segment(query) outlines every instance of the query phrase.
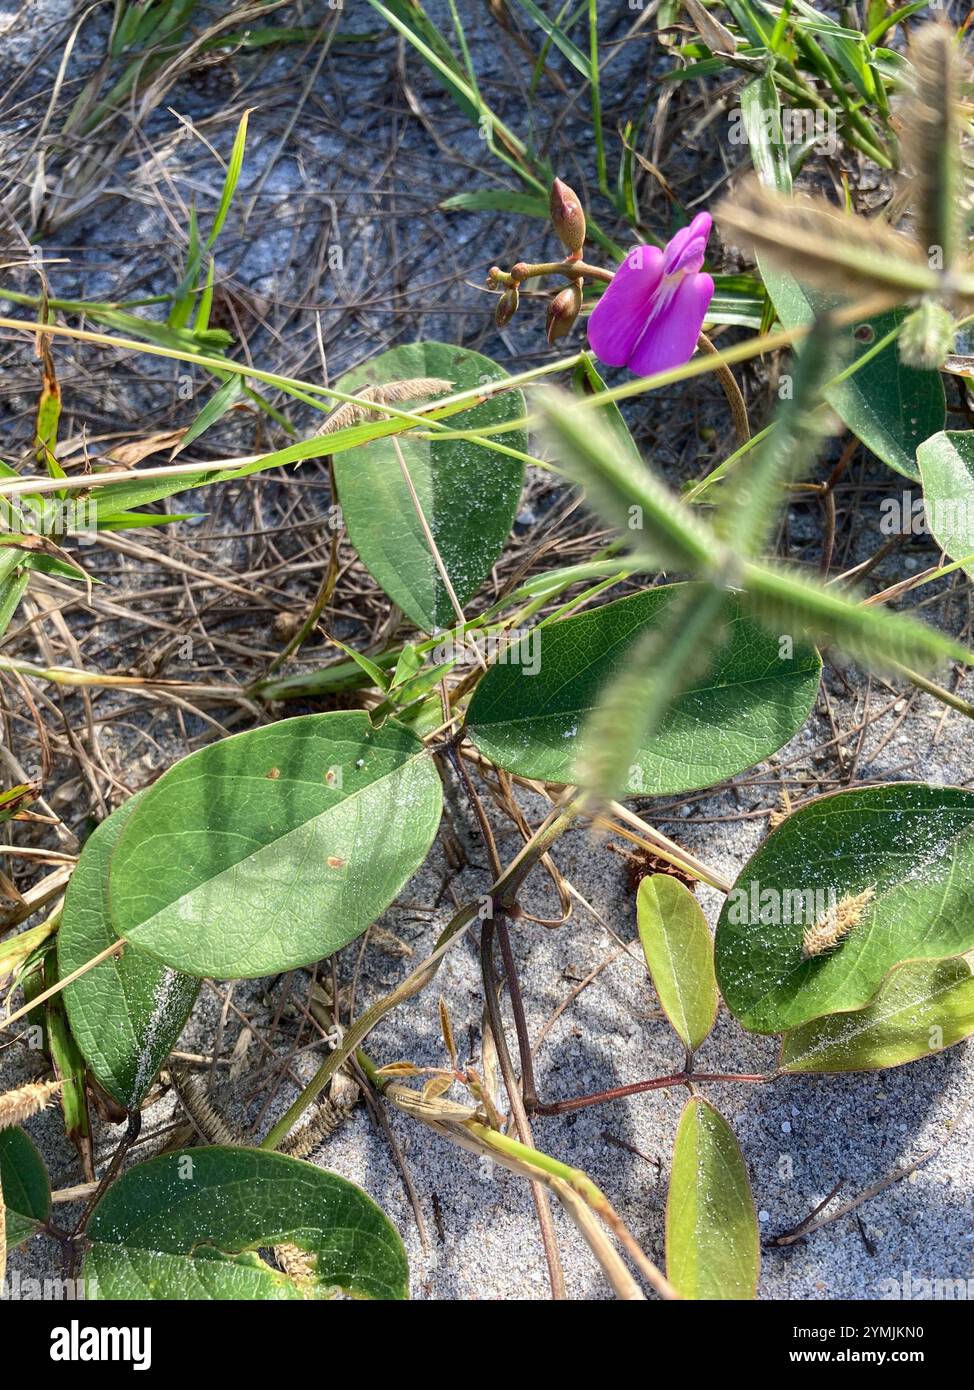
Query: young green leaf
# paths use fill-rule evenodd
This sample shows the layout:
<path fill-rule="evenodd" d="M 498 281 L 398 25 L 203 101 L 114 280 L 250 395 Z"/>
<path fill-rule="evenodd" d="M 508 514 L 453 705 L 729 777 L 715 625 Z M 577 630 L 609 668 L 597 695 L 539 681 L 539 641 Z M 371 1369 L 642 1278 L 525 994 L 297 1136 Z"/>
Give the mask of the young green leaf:
<path fill-rule="evenodd" d="M 956 957 L 942 960 L 913 960 L 892 969 L 874 1000 L 865 1009 L 817 1018 L 783 1035 L 779 1067 L 788 1073 L 862 1071 L 898 1066 L 934 1054 L 967 1038 L 974 1030 L 974 978 L 965 959 Z"/>
<path fill-rule="evenodd" d="M 114 1099 L 130 1110 L 140 1103 L 178 1039 L 199 991 L 199 979 L 174 971 L 145 952 L 130 946 L 118 957 L 109 958 L 68 985 L 63 992 L 72 1033 L 94 1076 Z M 108 884 L 110 859 L 123 829 L 142 797 L 139 793 L 108 817 L 89 837 L 68 886 L 58 937 L 58 960 L 61 977 L 69 975 L 111 945 L 116 938 L 110 922 Z"/>
<path fill-rule="evenodd" d="M 408 1297 L 408 1269 L 401 1239 L 384 1214 L 364 1192 L 343 1178 L 301 1161 L 263 1150 L 214 1146 L 167 1154 L 130 1169 L 110 1187 L 93 1212 L 86 1233 L 90 1242 L 84 1265 L 87 1297 L 96 1299 L 211 1300 L 266 1300 L 331 1298 L 337 1289 L 359 1298 L 403 1300 Z M 272 1268 L 257 1251 L 289 1243 L 310 1255 L 308 1276 L 300 1282 Z"/>
<path fill-rule="evenodd" d="M 671 874 L 656 874 L 642 879 L 637 894 L 637 926 L 647 965 L 662 1007 L 675 1031 L 689 1051 L 695 1051 L 708 1036 L 715 1022 L 718 1002 L 712 937 L 704 915 L 693 893 Z"/>
<path fill-rule="evenodd" d="M 747 1300 L 755 1297 L 760 1261 L 758 1226 L 744 1159 L 734 1134 L 721 1114 L 705 1100 L 694 1096 L 685 1107 L 676 1135 L 666 1213 L 666 1273 L 682 1298 L 696 1300 Z"/>
<path fill-rule="evenodd" d="M 492 212 L 501 211 L 507 214 L 520 214 L 547 220 L 549 213 L 547 196 L 518 193 L 505 189 L 479 189 L 452 195 L 443 201 L 439 206 L 446 211 L 469 212 Z"/>
<path fill-rule="evenodd" d="M 212 227 L 206 242 L 207 250 L 212 249 L 221 232 L 230 208 L 242 170 L 246 145 L 247 130 L 250 112 L 246 110 L 241 117 L 232 147 L 219 203 Z"/>
<path fill-rule="evenodd" d="M 716 971 L 721 993 L 732 1012 L 751 1031 L 776 1034 L 823 1015 L 862 1008 L 874 998 L 889 971 L 904 959 L 935 960 L 974 950 L 974 917 L 969 886 L 974 867 L 974 792 L 917 783 L 898 783 L 827 795 L 807 804 L 774 830 L 741 872 L 721 911 L 716 934 Z"/>
<path fill-rule="evenodd" d="M 391 721 L 374 731 L 364 711 L 306 715 L 230 737 L 183 758 L 148 789 L 123 827 L 108 870 L 112 930 L 177 969 L 196 975 L 231 979 L 264 975 L 320 960 L 356 937 L 385 909 L 424 860 L 439 825 L 442 785 L 428 752 L 414 735 Z"/>
<path fill-rule="evenodd" d="M 430 530 L 460 605 L 473 596 L 499 556 L 515 518 L 525 467 L 520 458 L 486 453 L 481 447 L 463 439 L 417 439 L 404 434 L 399 445 Z M 428 631 L 455 623 L 453 607 L 391 443 L 380 439 L 335 462 L 336 482 L 348 534 L 366 567 L 389 596 L 421 628 Z M 336 388 L 353 394 L 365 386 L 419 378 L 440 378 L 452 382 L 456 392 L 505 378 L 503 370 L 488 358 L 466 349 L 432 341 L 394 348 L 342 377 Z M 503 428 L 524 414 L 524 400 L 519 390 L 497 394 L 455 417 L 451 429 Z M 527 449 L 527 435 L 519 428 L 502 433 L 503 446 L 521 454 Z"/>

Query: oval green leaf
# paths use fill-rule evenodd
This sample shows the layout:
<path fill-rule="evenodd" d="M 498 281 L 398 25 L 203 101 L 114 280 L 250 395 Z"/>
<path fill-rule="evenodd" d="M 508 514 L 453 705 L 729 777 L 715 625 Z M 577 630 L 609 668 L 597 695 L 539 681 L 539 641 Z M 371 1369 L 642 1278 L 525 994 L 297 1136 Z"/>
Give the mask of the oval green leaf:
<path fill-rule="evenodd" d="M 406 433 L 397 440 L 446 570 L 461 606 L 475 593 L 501 553 L 515 517 L 523 481 L 524 462 L 463 439 L 419 440 Z M 418 627 L 429 632 L 456 623 L 455 614 L 412 501 L 390 438 L 371 442 L 335 460 L 336 483 L 348 535 L 369 572 Z M 456 393 L 507 377 L 502 368 L 477 352 L 439 342 L 424 342 L 393 348 L 341 377 L 336 389 L 353 394 L 366 386 L 425 378 L 451 381 Z M 523 395 L 516 390 L 499 394 L 446 422 L 451 431 L 500 427 L 524 416 Z M 523 453 L 527 448 L 526 432 L 518 428 L 502 434 L 499 443 Z M 403 407 L 415 410 L 422 402 L 410 399 Z"/>
<path fill-rule="evenodd" d="M 821 797 L 799 810 L 770 835 L 742 871 L 721 912 L 716 933 L 716 969 L 720 990 L 730 1009 L 748 1030 L 762 1033 L 784 1032 L 825 1014 L 861 1009 L 873 999 L 891 968 L 907 959 L 940 959 L 974 949 L 974 792 L 915 783 L 896 783 Z M 805 931 L 841 919 L 847 928 L 833 945 L 807 956 Z"/>
<path fill-rule="evenodd" d="M 895 1067 L 932 1055 L 961 1041 L 974 1032 L 974 978 L 966 961 L 960 957 L 941 960 L 907 962 L 891 971 L 876 998 L 863 1010 L 818 1018 L 784 1035 L 779 1065 L 786 1072 L 845 1072 Z"/>
<path fill-rule="evenodd" d="M 945 396 L 939 371 L 914 368 L 901 363 L 897 342 L 893 341 L 860 369 L 826 391 L 826 399 L 848 428 L 879 458 L 907 478 L 918 479 L 917 448 L 925 439 L 943 429 L 946 411 Z M 810 324 L 818 313 L 847 303 L 844 299 L 801 284 L 789 273 L 762 262 L 761 273 L 782 324 L 788 329 Z M 906 316 L 907 310 L 895 309 L 869 320 L 867 325 L 852 325 L 843 332 L 849 349 L 847 368 L 868 352 Z"/>
<path fill-rule="evenodd" d="M 760 1261 L 758 1226 L 744 1159 L 732 1130 L 716 1108 L 697 1096 L 685 1105 L 676 1136 L 666 1214 L 666 1275 L 683 1298 L 694 1300 L 746 1300 L 755 1297 Z"/>
<path fill-rule="evenodd" d="M 391 721 L 374 731 L 365 711 L 302 716 L 228 738 L 182 759 L 146 791 L 121 834 L 110 863 L 109 894 L 113 930 L 176 969 L 200 976 L 243 978 L 269 974 L 321 960 L 355 938 L 389 905 L 425 858 L 438 827 L 442 800 L 441 783 L 429 754 L 415 735 Z"/>
<path fill-rule="evenodd" d="M 654 588 L 569 619 L 544 625 L 523 636 L 481 680 L 468 711 L 468 734 L 479 749 L 500 766 L 519 775 L 566 784 L 575 781 L 576 737 L 597 703 L 605 682 L 624 667 L 631 648 L 640 637 L 664 622 L 666 607 L 686 586 L 674 585 Z M 821 663 L 813 647 L 796 642 L 792 655 L 782 654 L 778 638 L 742 614 L 735 600 L 730 600 L 728 630 L 707 672 L 674 701 L 658 729 L 639 751 L 625 789 L 630 794 L 662 795 L 711 786 L 765 759 L 788 742 L 800 730 L 816 699 Z"/>
<path fill-rule="evenodd" d="M 969 576 L 974 577 L 974 562 L 968 558 L 974 555 L 974 431 L 942 431 L 924 442 L 917 451 L 923 487 L 925 518 L 931 534 L 951 559 L 969 561 L 962 567 Z"/>
<path fill-rule="evenodd" d="M 331 1297 L 337 1288 L 357 1298 L 396 1299 L 408 1298 L 408 1268 L 401 1239 L 380 1208 L 354 1184 L 305 1162 L 260 1149 L 213 1146 L 165 1155 L 130 1169 L 109 1190 L 94 1210 L 86 1231 L 91 1243 L 84 1265 L 87 1297 L 105 1300 L 275 1300 Z M 299 1283 L 262 1261 L 257 1250 L 283 1244 L 293 1244 L 312 1255 L 315 1267 L 307 1283 Z"/>
<path fill-rule="evenodd" d="M 694 1052 L 708 1036 L 715 1023 L 718 1001 L 711 934 L 702 910 L 693 893 L 673 875 L 656 874 L 642 879 L 637 892 L 637 926 L 648 968 L 661 1005 L 672 1026 L 686 1047 Z"/>
<path fill-rule="evenodd" d="M 121 957 L 112 957 L 65 987 L 64 998 L 72 1033 L 93 1075 L 111 1096 L 128 1109 L 136 1107 L 147 1092 L 182 1031 L 200 988 L 198 979 L 171 969 L 143 950 L 128 945 Z M 114 812 L 90 835 L 68 886 L 58 938 L 58 968 L 62 978 L 77 970 L 117 940 L 109 915 L 109 862 L 122 831 L 141 798 L 141 793 Z"/>
<path fill-rule="evenodd" d="M 20 1127 L 11 1127 L 0 1131 L 0 1189 L 5 1207 L 5 1227 L 7 1248 L 12 1249 L 30 1238 L 40 1224 L 48 1218 L 51 1210 L 50 1187 L 48 1176 L 41 1156 L 33 1142 Z"/>

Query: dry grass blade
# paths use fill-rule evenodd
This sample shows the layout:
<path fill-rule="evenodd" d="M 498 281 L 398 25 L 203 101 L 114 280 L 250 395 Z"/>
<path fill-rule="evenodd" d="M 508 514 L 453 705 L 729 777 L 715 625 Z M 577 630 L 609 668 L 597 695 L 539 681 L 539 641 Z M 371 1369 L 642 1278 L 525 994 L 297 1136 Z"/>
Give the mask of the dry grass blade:
<path fill-rule="evenodd" d="M 0 1130 L 21 1124 L 34 1115 L 45 1109 L 61 1088 L 62 1083 L 59 1081 L 31 1083 L 0 1095 Z"/>
<path fill-rule="evenodd" d="M 726 237 L 758 256 L 763 256 L 795 274 L 800 280 L 840 294 L 888 293 L 892 304 L 916 294 L 938 290 L 939 276 L 930 268 L 917 243 L 877 220 L 871 220 L 834 207 L 823 198 L 801 195 L 789 199 L 762 185 L 756 178 L 749 178 L 717 208 L 716 217 Z"/>

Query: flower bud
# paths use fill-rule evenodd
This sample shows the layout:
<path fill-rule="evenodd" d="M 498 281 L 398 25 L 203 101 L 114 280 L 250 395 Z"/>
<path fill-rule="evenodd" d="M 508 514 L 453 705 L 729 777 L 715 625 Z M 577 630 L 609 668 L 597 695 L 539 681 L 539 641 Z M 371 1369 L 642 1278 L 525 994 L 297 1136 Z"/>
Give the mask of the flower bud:
<path fill-rule="evenodd" d="M 901 360 L 909 366 L 928 369 L 940 369 L 952 348 L 955 331 L 955 326 L 950 314 L 941 305 L 925 299 L 904 321 L 899 340 L 899 352 Z"/>
<path fill-rule="evenodd" d="M 552 345 L 571 331 L 582 305 L 582 293 L 581 282 L 576 280 L 549 301 L 546 319 L 546 332 L 549 344 Z"/>
<path fill-rule="evenodd" d="M 586 222 L 582 206 L 575 192 L 557 177 L 553 182 L 549 204 L 550 217 L 554 231 L 573 258 L 581 252 L 585 240 Z"/>
<path fill-rule="evenodd" d="M 512 285 L 503 292 L 499 298 L 495 310 L 495 322 L 498 328 L 506 327 L 513 318 L 518 308 L 519 302 L 519 291 L 516 285 Z"/>

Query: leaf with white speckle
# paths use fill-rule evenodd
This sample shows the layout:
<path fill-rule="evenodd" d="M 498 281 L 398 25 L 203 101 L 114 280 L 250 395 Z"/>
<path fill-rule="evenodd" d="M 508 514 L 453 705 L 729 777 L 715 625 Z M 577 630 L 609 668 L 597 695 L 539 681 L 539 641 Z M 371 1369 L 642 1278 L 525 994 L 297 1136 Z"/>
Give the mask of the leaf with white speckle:
<path fill-rule="evenodd" d="M 130 1169 L 114 1183 L 95 1208 L 86 1231 L 90 1244 L 83 1266 L 87 1297 L 104 1300 L 281 1300 L 330 1298 L 337 1289 L 359 1298 L 398 1300 L 408 1297 L 408 1272 L 405 1252 L 398 1233 L 372 1199 L 348 1180 L 299 1160 L 259 1149 L 215 1146 L 167 1154 Z M 273 1269 L 257 1251 L 290 1244 L 310 1255 L 305 1277 L 297 1278 Z"/>
<path fill-rule="evenodd" d="M 962 431 L 943 431 L 933 436 L 920 445 L 917 454 L 923 486 L 923 502 L 927 523 L 934 538 L 952 560 L 967 560 L 963 567 L 968 576 L 974 577 L 974 561 L 968 558 L 974 554 L 974 430 Z"/>
<path fill-rule="evenodd" d="M 742 870 L 721 911 L 716 934 L 716 973 L 724 1001 L 746 1028 L 759 1033 L 784 1032 L 819 1016 L 864 1008 L 876 994 L 890 970 L 904 960 L 938 960 L 974 949 L 974 792 L 919 783 L 893 783 L 823 796 L 804 806 L 773 831 Z M 845 903 L 859 903 L 849 928 L 828 948 L 810 955 L 806 948 L 806 932 Z"/>
<path fill-rule="evenodd" d="M 865 1009 L 818 1018 L 783 1035 L 779 1067 L 789 1073 L 859 1071 L 899 1066 L 932 1055 L 967 1038 L 974 1030 L 974 977 L 965 959 L 956 957 L 942 960 L 905 962 L 890 973 L 874 1000 Z"/>
<path fill-rule="evenodd" d="M 121 956 L 107 959 L 63 989 L 71 1031 L 92 1073 L 113 1098 L 130 1110 L 140 1103 L 179 1037 L 199 991 L 199 980 L 171 969 L 147 953 L 129 945 Z M 108 880 L 110 858 L 120 835 L 140 799 L 137 795 L 108 817 L 88 839 L 68 887 L 58 937 L 58 965 L 61 978 L 71 974 L 118 939 L 109 921 Z"/>
<path fill-rule="evenodd" d="M 0 1218 L 5 1221 L 5 1236 L 7 1248 L 11 1250 L 31 1237 L 39 1225 L 50 1216 L 51 1204 L 49 1179 L 39 1151 L 23 1129 L 16 1126 L 0 1130 L 0 1184 L 2 1188 L 4 1210 Z"/>

